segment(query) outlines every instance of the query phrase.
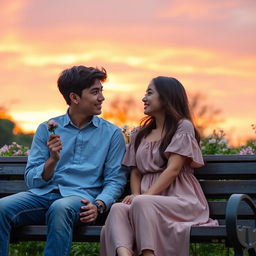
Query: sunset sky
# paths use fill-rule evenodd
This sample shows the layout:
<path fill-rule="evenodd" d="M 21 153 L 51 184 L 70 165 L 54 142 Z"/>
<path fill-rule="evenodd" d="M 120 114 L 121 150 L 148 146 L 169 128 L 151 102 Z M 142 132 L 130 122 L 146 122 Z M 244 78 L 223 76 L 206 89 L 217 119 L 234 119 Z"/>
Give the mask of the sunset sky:
<path fill-rule="evenodd" d="M 256 121 L 256 0 L 190 0 L 93 0 L 0 0 L 1 5 L 0 12 L 0 106 L 4 107 L 23 130 L 34 131 L 40 122 L 47 120 L 66 111 L 66 106 L 56 87 L 56 81 L 59 74 L 63 69 L 76 65 L 97 66 L 106 68 L 109 77 L 104 89 L 106 98 L 104 107 L 108 110 L 108 104 L 117 98 L 123 100 L 134 96 L 136 103 L 131 108 L 132 113 L 142 112 L 140 101 L 148 84 L 152 78 L 159 75 L 172 76 L 180 80 L 190 94 L 201 93 L 205 98 L 206 103 L 222 111 L 220 116 L 223 121 L 216 128 L 223 128 L 230 138 L 238 141 L 248 136 L 256 136 L 250 126 Z"/>

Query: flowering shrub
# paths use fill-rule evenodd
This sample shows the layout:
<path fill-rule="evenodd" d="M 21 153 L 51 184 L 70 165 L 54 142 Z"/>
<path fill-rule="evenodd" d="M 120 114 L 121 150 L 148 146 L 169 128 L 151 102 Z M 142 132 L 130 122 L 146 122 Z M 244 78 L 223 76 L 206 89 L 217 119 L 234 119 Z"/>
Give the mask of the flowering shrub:
<path fill-rule="evenodd" d="M 234 154 L 239 154 L 243 155 L 248 154 L 256 154 L 256 141 L 250 140 L 252 141 L 248 141 L 246 145 L 236 148 L 229 146 L 226 137 L 225 139 L 226 135 L 223 130 L 214 130 L 212 134 L 206 137 L 202 138 L 200 144 L 203 155 L 207 155 Z M 125 140 L 126 143 L 129 143 L 131 135 L 139 128 L 137 127 L 131 127 L 127 125 L 123 125 L 125 126 L 121 127 Z M 256 134 L 256 125 L 252 125 L 252 127 Z"/>
<path fill-rule="evenodd" d="M 127 125 L 125 125 L 121 127 L 121 129 L 123 133 L 126 144 L 130 142 L 130 138 L 131 136 L 138 128 L 133 126 L 131 127 Z"/>
<path fill-rule="evenodd" d="M 225 137 L 226 135 L 223 130 L 214 130 L 212 135 L 202 138 L 200 144 L 203 155 L 229 154 L 251 155 L 256 154 L 256 140 L 251 140 L 246 143 L 246 145 L 236 148 L 230 147 L 226 138 Z M 29 148 L 18 144 L 13 141 L 11 145 L 4 145 L 0 150 L 0 156 L 27 156 L 29 152 Z M 123 133 L 126 143 L 130 143 L 130 138 L 133 133 L 137 131 L 138 127 L 124 125 L 121 129 Z M 52 131 L 50 132 L 54 132 L 58 125 L 59 124 L 55 123 Z M 254 130 L 256 134 L 256 125 L 252 125 L 253 130 Z"/>
<path fill-rule="evenodd" d="M 12 144 L 10 145 L 5 145 L 1 148 L 0 149 L 0 156 L 27 156 L 29 152 L 29 151 L 28 147 L 22 146 L 16 143 L 17 142 L 12 142 Z"/>
<path fill-rule="evenodd" d="M 239 153 L 241 155 L 251 155 L 256 154 L 256 151 L 250 146 L 246 146 L 242 147 Z"/>
<path fill-rule="evenodd" d="M 247 141 L 246 145 L 240 146 L 242 147 L 234 148 L 230 147 L 227 143 L 227 141 L 225 138 L 225 134 L 223 130 L 218 131 L 214 130 L 212 135 L 206 137 L 201 140 L 201 149 L 204 155 L 205 154 L 234 154 L 247 155 L 251 155 L 256 154 L 256 142 L 255 140 L 251 140 Z M 255 133 L 256 133 L 256 125 L 252 124 L 251 126 Z"/>
<path fill-rule="evenodd" d="M 217 154 L 235 154 L 237 153 L 237 149 L 233 148 L 228 145 L 228 141 L 225 138 L 226 135 L 223 130 L 219 130 L 219 131 L 214 130 L 212 135 L 210 135 L 204 138 L 202 138 L 201 143 L 201 147 L 202 153 L 206 155 Z"/>
<path fill-rule="evenodd" d="M 252 140 L 249 140 L 246 145 L 241 147 L 240 150 L 239 154 L 242 155 L 251 155 L 256 154 L 256 141 Z M 252 126 L 251 124 L 252 128 L 256 134 L 256 125 L 252 124 Z"/>

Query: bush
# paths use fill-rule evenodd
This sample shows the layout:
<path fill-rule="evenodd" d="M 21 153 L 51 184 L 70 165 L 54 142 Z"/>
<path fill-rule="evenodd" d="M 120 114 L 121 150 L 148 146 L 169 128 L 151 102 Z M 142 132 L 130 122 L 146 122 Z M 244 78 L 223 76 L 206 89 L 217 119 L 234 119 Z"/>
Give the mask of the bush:
<path fill-rule="evenodd" d="M 241 155 L 249 155 L 247 154 L 251 155 L 256 154 L 256 142 L 252 140 L 251 140 L 247 142 L 247 144 L 241 147 L 239 153 Z"/>
<path fill-rule="evenodd" d="M 228 141 L 227 140 L 225 137 L 226 135 L 223 130 L 219 130 L 219 131 L 214 130 L 212 135 L 210 135 L 204 138 L 202 138 L 201 143 L 200 142 L 202 153 L 205 155 L 225 154 L 236 154 L 238 153 L 238 149 L 233 148 L 228 145 Z"/>
<path fill-rule="evenodd" d="M 73 256 L 98 256 L 99 254 L 99 243 L 94 243 L 79 242 L 73 243 L 70 255 Z"/>
<path fill-rule="evenodd" d="M 250 140 L 245 144 L 247 145 L 242 146 L 240 149 L 239 154 L 242 155 L 247 155 L 247 154 L 251 155 L 256 154 L 256 141 L 254 140 Z M 252 124 L 252 126 L 251 124 L 252 128 L 256 134 L 256 125 Z"/>
<path fill-rule="evenodd" d="M 32 241 L 34 242 L 24 242 L 16 244 L 11 244 L 10 247 L 9 256 L 42 256 L 45 243 L 46 242 L 36 242 Z"/>
<path fill-rule="evenodd" d="M 4 146 L 0 148 L 0 156 L 26 156 L 28 155 L 29 151 L 28 147 L 22 146 L 16 143 L 17 142 L 12 142 L 12 144 L 10 145 L 4 145 Z"/>
<path fill-rule="evenodd" d="M 196 243 L 191 243 L 190 246 L 190 256 L 225 256 L 234 255 L 234 250 L 231 248 L 226 247 L 225 244 L 220 244 L 210 243 L 212 244 L 202 243 L 198 244 Z"/>
<path fill-rule="evenodd" d="M 24 242 L 17 244 L 11 244 L 10 249 L 9 256 L 39 256 L 43 255 L 44 245 L 45 247 L 45 242 L 38 242 L 32 241 L 34 242 Z M 70 256 L 98 256 L 99 254 L 99 243 L 76 242 L 75 242 L 72 245 L 71 249 Z"/>

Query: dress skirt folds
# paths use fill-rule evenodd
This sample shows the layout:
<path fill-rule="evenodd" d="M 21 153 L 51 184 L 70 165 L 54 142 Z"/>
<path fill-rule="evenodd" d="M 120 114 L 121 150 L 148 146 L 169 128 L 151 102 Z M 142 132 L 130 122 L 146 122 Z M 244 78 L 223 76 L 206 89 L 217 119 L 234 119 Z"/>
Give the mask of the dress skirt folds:
<path fill-rule="evenodd" d="M 134 198 L 131 205 L 121 203 L 117 203 L 112 206 L 105 225 L 102 230 L 101 237 L 101 256 L 115 256 L 117 248 L 122 246 L 127 248 L 135 255 L 140 255 L 144 249 L 153 250 L 156 256 L 189 256 L 189 250 L 190 228 L 194 225 L 218 225 L 217 221 L 210 219 L 208 205 L 200 185 L 193 173 L 195 168 L 203 166 L 203 160 L 201 152 L 195 137 L 194 128 L 191 122 L 187 120 L 181 120 L 177 130 L 170 143 L 165 151 L 166 156 L 173 153 L 188 157 L 186 163 L 183 167 L 173 183 L 164 191 L 158 195 L 139 195 Z M 136 154 L 134 149 L 135 133 L 128 147 L 123 162 L 125 166 L 136 166 L 142 175 L 141 186 L 141 193 L 147 191 L 151 185 L 155 182 L 164 169 L 164 163 L 158 151 L 161 141 L 156 141 L 150 142 L 143 138 Z"/>

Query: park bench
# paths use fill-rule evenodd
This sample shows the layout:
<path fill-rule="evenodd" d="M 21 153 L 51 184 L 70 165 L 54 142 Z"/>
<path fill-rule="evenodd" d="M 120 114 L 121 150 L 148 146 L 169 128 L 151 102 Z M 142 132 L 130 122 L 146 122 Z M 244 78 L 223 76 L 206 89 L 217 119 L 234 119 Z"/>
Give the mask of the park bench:
<path fill-rule="evenodd" d="M 244 251 L 248 251 L 250 256 L 256 255 L 256 210 L 254 202 L 256 195 L 256 155 L 213 155 L 209 156 L 204 156 L 205 166 L 196 170 L 195 174 L 201 185 L 209 204 L 211 218 L 218 220 L 220 225 L 212 227 L 202 226 L 201 227 L 195 226 L 191 228 L 190 242 L 195 243 L 223 243 L 228 247 L 234 248 L 235 256 L 244 255 Z M 27 157 L 0 157 L 0 197 L 2 197 L 26 190 L 23 176 L 27 160 Z M 13 230 L 11 236 L 11 242 L 26 241 L 44 241 L 46 238 L 47 227 L 43 225 L 30 225 L 19 228 Z M 75 229 L 74 234 L 73 241 L 99 242 L 101 228 L 103 223 L 102 218 L 97 225 L 91 226 L 82 226 Z M 130 193 L 127 188 L 125 193 Z"/>

